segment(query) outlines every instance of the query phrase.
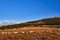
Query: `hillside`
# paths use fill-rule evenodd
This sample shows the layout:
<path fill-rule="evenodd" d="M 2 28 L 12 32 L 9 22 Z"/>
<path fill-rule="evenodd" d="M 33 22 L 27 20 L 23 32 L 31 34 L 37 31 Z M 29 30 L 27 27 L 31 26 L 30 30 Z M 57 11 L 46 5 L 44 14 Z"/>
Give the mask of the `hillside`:
<path fill-rule="evenodd" d="M 49 18 L 41 20 L 43 22 L 45 23 L 43 24 L 50 25 L 60 25 L 60 17 L 55 17 L 53 18 Z"/>
<path fill-rule="evenodd" d="M 39 20 L 27 22 L 18 24 L 10 25 L 5 26 L 1 26 L 0 29 L 4 29 L 17 28 L 26 27 L 30 26 L 39 27 L 53 27 L 60 28 L 60 17 L 55 17 L 53 18 L 48 18 Z"/>
<path fill-rule="evenodd" d="M 14 29 L 10 29 L 0 30 L 0 40 L 60 40 L 60 32 L 59 28 L 54 28 L 42 27 L 25 27 L 23 28 L 19 28 L 15 29 L 14 27 Z"/>
<path fill-rule="evenodd" d="M 27 22 L 18 24 L 11 25 L 3 26 L 0 27 L 0 40 L 60 40 L 60 18 L 59 17 L 56 17 L 52 18 L 48 18 L 40 20 Z"/>

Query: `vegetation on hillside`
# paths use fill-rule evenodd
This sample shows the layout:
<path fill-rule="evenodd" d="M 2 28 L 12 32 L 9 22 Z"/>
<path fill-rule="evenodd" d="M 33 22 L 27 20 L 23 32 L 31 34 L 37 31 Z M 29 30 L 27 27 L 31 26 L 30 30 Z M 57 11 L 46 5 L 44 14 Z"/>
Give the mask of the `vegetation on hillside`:
<path fill-rule="evenodd" d="M 43 25 L 53 25 L 52 28 L 54 25 L 60 25 L 60 17 L 55 17 L 53 18 L 48 18 L 40 20 L 27 22 L 18 24 L 10 25 L 5 26 L 1 26 L 0 29 L 4 29 L 17 28 L 26 27 L 30 26 L 39 27 L 43 27 Z M 60 26 L 59 26 L 59 27 L 60 27 Z"/>

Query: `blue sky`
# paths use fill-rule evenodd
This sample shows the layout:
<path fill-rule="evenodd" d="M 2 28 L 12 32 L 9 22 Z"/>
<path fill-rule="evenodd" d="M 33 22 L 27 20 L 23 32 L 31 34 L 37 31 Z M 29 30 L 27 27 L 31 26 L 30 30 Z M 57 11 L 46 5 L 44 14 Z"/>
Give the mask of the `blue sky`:
<path fill-rule="evenodd" d="M 60 0 L 0 0 L 0 20 L 13 20 L 24 21 L 37 20 L 45 18 L 53 17 L 58 16 L 60 16 Z"/>

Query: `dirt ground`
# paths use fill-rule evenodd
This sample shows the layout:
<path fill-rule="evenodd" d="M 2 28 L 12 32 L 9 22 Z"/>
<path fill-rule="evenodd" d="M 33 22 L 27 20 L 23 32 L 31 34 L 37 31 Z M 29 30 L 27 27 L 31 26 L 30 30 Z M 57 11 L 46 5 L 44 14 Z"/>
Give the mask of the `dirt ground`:
<path fill-rule="evenodd" d="M 42 27 L 25 27 L 23 28 L 18 28 L 10 29 L 0 30 L 0 40 L 60 40 L 60 28 L 54 28 Z"/>

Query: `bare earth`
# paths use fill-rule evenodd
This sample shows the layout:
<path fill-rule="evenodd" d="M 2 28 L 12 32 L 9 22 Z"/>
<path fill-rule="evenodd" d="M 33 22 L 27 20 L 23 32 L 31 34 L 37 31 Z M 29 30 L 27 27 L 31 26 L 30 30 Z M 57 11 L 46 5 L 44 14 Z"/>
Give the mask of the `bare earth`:
<path fill-rule="evenodd" d="M 17 28 L 11 29 L 0 30 L 0 40 L 60 40 L 60 28 L 54 28 L 42 27 L 27 27 L 23 28 L 19 28 L 15 29 Z"/>

